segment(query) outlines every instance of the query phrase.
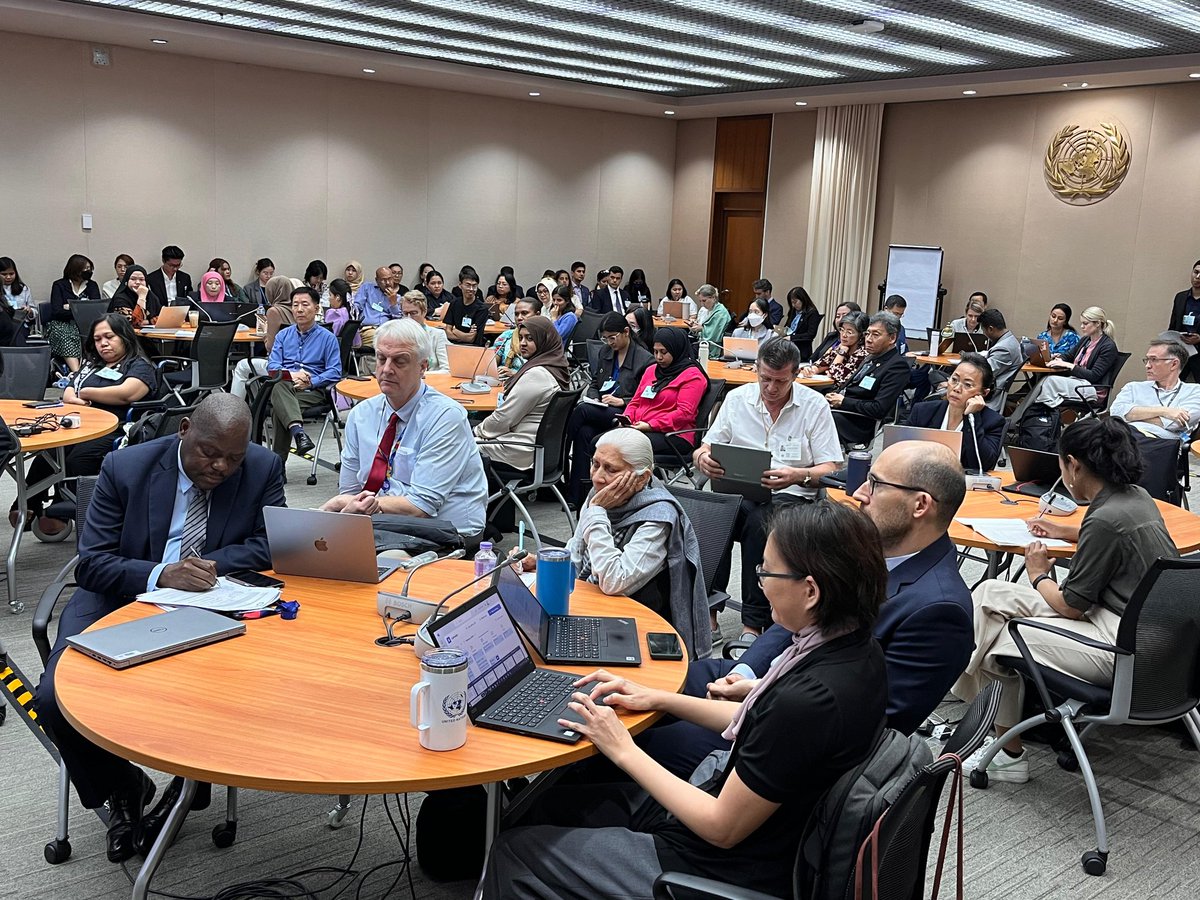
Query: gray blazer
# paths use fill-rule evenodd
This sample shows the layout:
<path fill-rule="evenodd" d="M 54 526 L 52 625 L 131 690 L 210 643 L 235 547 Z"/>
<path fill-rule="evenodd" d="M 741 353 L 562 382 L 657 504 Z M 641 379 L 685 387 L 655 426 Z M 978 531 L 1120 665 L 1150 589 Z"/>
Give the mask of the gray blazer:
<path fill-rule="evenodd" d="M 1019 340 L 1010 329 L 994 344 L 988 350 L 986 355 L 995 377 L 996 385 L 1001 386 L 1006 385 L 1025 362 L 1024 354 Z M 1000 404 L 1003 399 L 1001 391 L 995 389 L 987 403 L 988 407 L 1001 413 Z"/>

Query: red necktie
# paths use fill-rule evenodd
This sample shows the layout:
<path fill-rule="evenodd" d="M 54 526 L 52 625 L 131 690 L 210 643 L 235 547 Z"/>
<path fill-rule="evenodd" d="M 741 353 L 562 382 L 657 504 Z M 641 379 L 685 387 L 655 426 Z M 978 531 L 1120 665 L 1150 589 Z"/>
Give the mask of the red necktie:
<path fill-rule="evenodd" d="M 393 412 L 373 460 L 369 476 L 363 490 L 374 493 L 378 492 L 386 479 L 389 465 L 389 459 L 396 436 L 399 419 L 398 413 Z"/>

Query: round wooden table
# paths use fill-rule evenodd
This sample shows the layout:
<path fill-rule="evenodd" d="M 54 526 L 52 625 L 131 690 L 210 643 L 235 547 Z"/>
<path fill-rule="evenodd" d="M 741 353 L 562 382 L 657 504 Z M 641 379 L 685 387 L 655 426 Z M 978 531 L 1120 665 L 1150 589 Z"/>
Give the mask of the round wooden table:
<path fill-rule="evenodd" d="M 738 368 L 730 368 L 727 363 L 714 360 L 710 360 L 706 371 L 710 378 L 724 379 L 729 387 L 758 382 L 758 375 L 756 369 L 751 366 L 744 364 Z M 834 379 L 820 375 L 811 377 L 797 376 L 796 382 L 806 386 L 818 389 L 831 387 Z"/>
<path fill-rule="evenodd" d="M 485 335 L 498 336 L 514 326 L 508 323 L 489 319 L 484 329 Z M 426 318 L 425 322 L 426 326 L 443 329 L 446 325 L 439 319 Z"/>
<path fill-rule="evenodd" d="M 68 648 L 56 668 L 56 695 L 66 718 L 94 743 L 136 763 L 195 780 L 279 792 L 344 795 L 425 791 L 480 784 L 546 771 L 589 757 L 596 751 L 588 740 L 567 744 L 469 726 L 466 745 L 451 752 L 422 750 L 409 716 L 409 690 L 419 677 L 419 664 L 408 646 L 380 647 L 373 642 L 385 633 L 376 606 L 376 589 L 399 591 L 406 575 L 399 572 L 379 586 L 286 576 L 282 597 L 303 604 L 296 621 L 273 617 L 249 622 L 242 636 L 120 672 Z M 646 685 L 677 692 L 685 680 L 687 662 L 650 660 L 644 637 L 650 631 L 673 631 L 665 620 L 630 598 L 605 596 L 593 585 L 578 583 L 571 599 L 571 613 L 635 617 L 642 645 L 643 665 L 626 670 L 630 677 Z M 471 578 L 472 563 L 447 561 L 417 571 L 409 594 L 436 601 Z M 139 875 L 133 896 L 142 898 L 172 836 L 169 822 Z M 156 613 L 154 606 L 133 602 L 106 617 L 95 628 Z M 631 733 L 645 729 L 658 714 L 622 714 Z M 333 709 L 343 718 L 337 726 L 312 711 Z M 178 810 L 189 801 L 195 785 L 189 780 Z M 587 666 L 553 667 L 584 674 Z M 468 588 L 450 606 L 470 598 Z M 398 626 L 397 635 L 413 631 Z"/>
<path fill-rule="evenodd" d="M 40 409 L 25 408 L 23 400 L 0 400 L 0 415 L 10 427 L 32 422 L 42 415 L 61 417 L 69 413 L 79 413 L 82 426 L 73 429 L 62 428 L 19 439 L 19 449 L 4 468 L 16 481 L 18 525 L 14 528 L 6 561 L 7 592 L 10 612 L 16 613 L 23 610 L 23 604 L 16 600 L 16 562 L 27 516 L 29 497 L 47 490 L 65 478 L 65 448 L 111 433 L 117 429 L 119 422 L 113 414 L 88 406 L 62 405 Z M 34 484 L 28 484 L 26 478 L 29 461 L 40 454 L 50 466 L 52 474 Z"/>
<path fill-rule="evenodd" d="M 469 380 L 444 373 L 427 373 L 424 377 L 425 382 L 432 388 L 465 406 L 469 412 L 493 412 L 497 407 L 497 398 L 503 386 L 494 386 L 485 394 L 468 394 L 457 386 Z M 342 379 L 336 386 L 337 392 L 354 401 L 365 400 L 380 394 L 378 383 L 374 377 L 364 381 L 347 378 Z"/>
<path fill-rule="evenodd" d="M 913 358 L 919 364 L 937 367 L 954 367 L 960 362 L 960 356 L 953 354 L 945 355 L 917 355 Z M 1049 367 L 1035 366 L 1027 363 L 1019 370 L 1027 375 L 1041 375 L 1053 373 L 1058 370 Z"/>
<path fill-rule="evenodd" d="M 144 327 L 137 331 L 139 335 L 148 339 L 160 341 L 181 341 L 190 342 L 195 339 L 196 329 L 188 327 L 177 329 L 162 329 L 151 327 Z M 250 344 L 264 341 L 266 336 L 253 329 L 239 331 L 235 334 L 234 343 L 246 343 Z"/>

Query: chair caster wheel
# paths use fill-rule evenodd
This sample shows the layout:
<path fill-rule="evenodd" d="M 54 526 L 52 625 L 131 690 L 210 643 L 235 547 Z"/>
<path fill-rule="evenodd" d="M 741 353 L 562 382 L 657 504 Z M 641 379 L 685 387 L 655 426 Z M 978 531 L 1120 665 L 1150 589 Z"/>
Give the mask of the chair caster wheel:
<path fill-rule="evenodd" d="M 32 522 L 31 530 L 36 538 L 40 541 L 46 543 L 57 543 L 65 541 L 72 533 L 74 529 L 74 523 L 70 519 L 66 523 L 66 527 L 57 532 L 52 534 L 42 531 L 39 517 L 35 517 Z"/>
<path fill-rule="evenodd" d="M 237 827 L 237 821 L 226 821 L 226 822 L 213 828 L 212 839 L 213 843 L 217 848 L 224 849 L 232 846 L 236 839 Z"/>
<path fill-rule="evenodd" d="M 1083 854 L 1081 860 L 1084 870 L 1088 874 L 1094 876 L 1099 876 L 1104 874 L 1106 870 L 1107 856 L 1107 852 L 1103 852 L 1096 850 L 1090 850 Z"/>
<path fill-rule="evenodd" d="M 67 861 L 70 857 L 72 853 L 72 848 L 68 839 L 55 839 L 44 846 L 44 856 L 47 862 L 52 865 L 57 865 Z"/>
<path fill-rule="evenodd" d="M 317 484 L 317 477 L 314 475 L 309 475 L 306 480 L 307 485 L 312 486 Z"/>
<path fill-rule="evenodd" d="M 327 826 L 331 829 L 339 829 L 344 825 L 344 821 L 349 810 L 349 807 L 340 804 L 328 812 L 327 819 Z"/>
<path fill-rule="evenodd" d="M 1077 772 L 1079 769 L 1079 763 L 1078 759 L 1074 753 L 1069 751 L 1064 751 L 1057 754 L 1057 764 L 1064 770 L 1070 772 Z"/>
<path fill-rule="evenodd" d="M 974 770 L 970 772 L 969 780 L 972 787 L 979 789 L 987 789 L 989 785 L 989 779 L 986 771 L 976 771 Z"/>

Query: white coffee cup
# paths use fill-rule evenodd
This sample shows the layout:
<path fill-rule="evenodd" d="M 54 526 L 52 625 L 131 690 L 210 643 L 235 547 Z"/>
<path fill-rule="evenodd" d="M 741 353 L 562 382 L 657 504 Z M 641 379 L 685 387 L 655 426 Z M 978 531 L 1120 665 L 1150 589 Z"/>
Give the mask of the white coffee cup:
<path fill-rule="evenodd" d="M 412 724 L 417 727 L 421 746 L 426 749 L 438 751 L 455 750 L 466 742 L 467 728 L 467 692 L 468 684 L 467 657 L 463 651 L 452 648 L 440 648 L 425 654 L 421 660 L 421 680 L 412 686 L 410 715 Z"/>

